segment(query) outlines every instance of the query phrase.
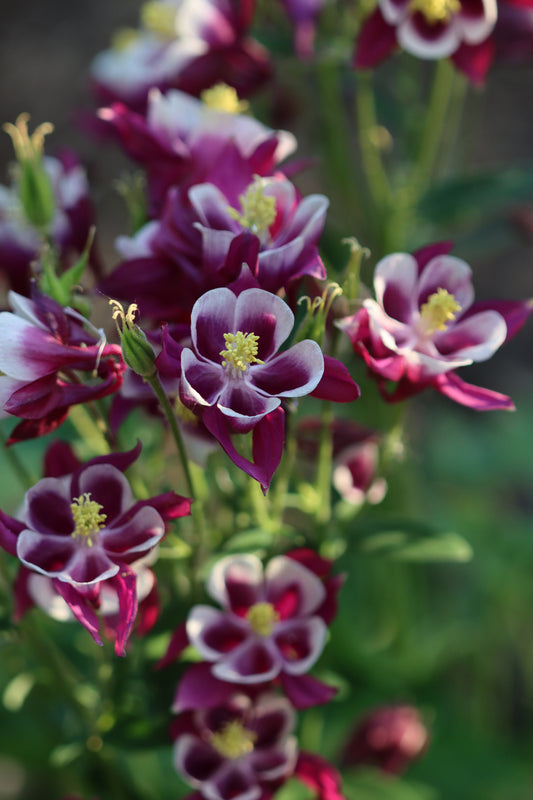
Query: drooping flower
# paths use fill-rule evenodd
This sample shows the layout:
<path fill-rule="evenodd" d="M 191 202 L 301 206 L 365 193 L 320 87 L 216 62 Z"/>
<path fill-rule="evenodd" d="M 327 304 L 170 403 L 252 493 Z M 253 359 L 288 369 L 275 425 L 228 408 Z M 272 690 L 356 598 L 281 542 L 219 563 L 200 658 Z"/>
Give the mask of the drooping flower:
<path fill-rule="evenodd" d="M 0 544 L 10 553 L 17 556 L 27 569 L 52 581 L 46 585 L 63 598 L 76 619 L 87 628 L 97 643 L 101 644 L 97 612 L 114 595 L 116 649 L 117 655 L 122 655 L 137 612 L 137 572 L 133 565 L 152 551 L 164 535 L 167 522 L 190 513 L 190 501 L 172 492 L 135 502 L 129 483 L 122 472 L 140 455 L 140 443 L 133 451 L 97 457 L 79 466 L 68 474 L 62 470 L 74 461 L 61 455 L 59 471 L 55 477 L 45 477 L 27 492 L 22 509 L 16 518 L 0 513 Z"/>
<path fill-rule="evenodd" d="M 437 60 L 450 57 L 456 66 L 468 75 L 474 83 L 482 83 L 491 62 L 494 50 L 491 35 L 496 23 L 498 10 L 496 0 L 379 0 L 378 6 L 366 20 L 357 40 L 354 58 L 354 66 L 359 69 L 367 69 L 375 66 L 391 53 L 398 45 L 411 54 L 423 59 Z"/>
<path fill-rule="evenodd" d="M 373 710 L 364 716 L 356 726 L 345 747 L 343 761 L 346 766 L 376 766 L 384 772 L 398 775 L 404 772 L 410 763 L 421 757 L 427 749 L 429 741 L 429 733 L 416 708 L 405 705 L 397 705 Z"/>
<path fill-rule="evenodd" d="M 11 442 L 42 435 L 58 427 L 67 416 L 70 406 L 103 397 L 117 391 L 121 384 L 124 366 L 119 345 L 107 344 L 99 331 L 100 340 L 92 333 L 95 329 L 75 311 L 62 307 L 51 298 L 34 290 L 32 300 L 11 292 L 8 296 L 13 312 L 0 312 L 0 417 L 16 416 L 22 419 L 11 435 Z M 79 373 L 85 373 L 85 381 L 80 380 Z"/>
<path fill-rule="evenodd" d="M 295 771 L 298 750 L 296 738 L 293 734 L 296 721 L 293 709 L 287 699 L 270 694 L 262 694 L 255 698 L 243 693 L 232 693 L 224 703 L 213 707 L 180 714 L 174 725 L 174 764 L 177 771 L 207 800 L 256 800 L 278 788 Z"/>
<path fill-rule="evenodd" d="M 464 261 L 448 255 L 450 244 L 428 246 L 413 256 L 403 253 L 389 255 L 377 264 L 374 277 L 376 300 L 365 300 L 362 309 L 354 315 L 339 321 L 338 325 L 349 337 L 356 353 L 361 356 L 374 376 L 385 399 L 395 401 L 431 386 L 457 402 L 477 410 L 513 409 L 512 401 L 504 395 L 466 383 L 455 374 L 456 369 L 491 357 L 503 343 L 517 332 L 532 311 L 530 302 L 508 301 L 475 302 L 470 268 Z M 389 380 L 397 384 L 394 393 L 386 391 Z"/>
<path fill-rule="evenodd" d="M 253 0 L 237 3 L 227 0 L 152 0 L 141 7 L 141 28 L 118 32 L 112 48 L 99 54 L 92 63 L 92 76 L 97 94 L 106 101 L 119 100 L 132 107 L 143 108 L 149 88 L 177 88 L 195 96 L 218 81 L 223 81 L 245 94 L 260 85 L 270 74 L 270 65 L 266 51 L 254 40 L 247 36 L 254 9 Z"/>

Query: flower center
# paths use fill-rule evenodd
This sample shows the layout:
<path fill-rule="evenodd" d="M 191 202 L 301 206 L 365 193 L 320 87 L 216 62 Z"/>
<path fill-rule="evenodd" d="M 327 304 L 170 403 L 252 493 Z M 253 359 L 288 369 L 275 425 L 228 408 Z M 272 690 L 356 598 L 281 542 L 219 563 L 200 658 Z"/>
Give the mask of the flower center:
<path fill-rule="evenodd" d="M 254 748 L 254 742 L 257 734 L 245 728 L 238 720 L 234 720 L 225 724 L 220 731 L 213 734 L 210 738 L 211 745 L 224 757 L 230 759 L 237 759 L 252 752 Z"/>
<path fill-rule="evenodd" d="M 424 333 L 428 335 L 440 331 L 444 331 L 448 323 L 455 319 L 457 313 L 461 310 L 461 306 L 455 299 L 454 295 L 450 293 L 445 289 L 439 288 L 437 291 L 429 296 L 427 302 L 422 305 L 420 312 L 421 325 Z"/>
<path fill-rule="evenodd" d="M 230 216 L 239 222 L 242 226 L 247 228 L 257 235 L 264 233 L 268 230 L 273 223 L 276 217 L 276 202 L 274 197 L 265 195 L 265 188 L 263 180 L 259 176 L 255 176 L 253 182 L 249 185 L 244 194 L 240 195 L 239 199 L 242 209 L 242 213 L 231 207 L 227 208 Z"/>
<path fill-rule="evenodd" d="M 253 605 L 249 610 L 246 617 L 254 632 L 261 637 L 266 637 L 271 635 L 274 625 L 279 619 L 279 615 L 272 604 L 267 602 L 260 602 Z"/>
<path fill-rule="evenodd" d="M 418 11 L 424 16 L 427 23 L 431 25 L 448 22 L 450 18 L 461 10 L 461 4 L 460 0 L 410 0 L 409 7 L 410 11 L 414 12 Z"/>
<path fill-rule="evenodd" d="M 87 541 L 90 547 L 93 544 L 92 537 L 105 526 L 107 515 L 100 512 L 103 507 L 102 505 L 90 499 L 90 493 L 86 493 L 74 499 L 70 506 L 75 526 L 72 536 L 76 537 L 80 536 L 87 537 Z"/>
<path fill-rule="evenodd" d="M 220 351 L 220 355 L 223 357 L 222 366 L 227 367 L 231 367 L 236 374 L 238 370 L 245 372 L 251 363 L 263 364 L 265 362 L 257 358 L 259 336 L 252 333 L 245 334 L 239 330 L 236 334 L 228 333 L 224 334 L 225 343 L 227 349 Z"/>
<path fill-rule="evenodd" d="M 235 89 L 222 82 L 221 82 L 202 92 L 200 96 L 203 103 L 210 109 L 230 114 L 240 114 L 246 112 L 249 107 L 248 101 L 240 100 Z"/>
<path fill-rule="evenodd" d="M 155 0 L 150 0 L 141 7 L 141 23 L 148 31 L 161 38 L 171 39 L 176 36 L 176 9 L 171 5 Z"/>
<path fill-rule="evenodd" d="M 124 52 L 139 39 L 139 33 L 137 29 L 124 27 L 117 30 L 114 34 L 111 41 L 111 49 L 117 52 Z"/>

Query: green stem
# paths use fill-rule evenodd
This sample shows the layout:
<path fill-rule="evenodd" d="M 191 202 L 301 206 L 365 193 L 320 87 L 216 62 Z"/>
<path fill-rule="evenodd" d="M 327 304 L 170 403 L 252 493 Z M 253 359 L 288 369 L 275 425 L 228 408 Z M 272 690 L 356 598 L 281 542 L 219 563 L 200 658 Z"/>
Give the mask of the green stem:
<path fill-rule="evenodd" d="M 83 441 L 87 443 L 93 451 L 101 455 L 105 455 L 111 452 L 110 446 L 99 426 L 90 414 L 84 405 L 79 404 L 72 407 L 70 411 L 69 420 L 75 428 Z"/>
<path fill-rule="evenodd" d="M 356 99 L 357 121 L 362 163 L 370 196 L 379 219 L 382 219 L 391 202 L 391 188 L 381 157 L 378 147 L 375 142 L 374 138 L 378 125 L 371 74 L 366 72 L 360 72 L 357 76 Z"/>
<path fill-rule="evenodd" d="M 26 490 L 35 484 L 37 479 L 29 469 L 25 465 L 18 452 L 7 445 L 7 440 L 4 435 L 0 431 L 0 441 L 4 446 L 4 453 L 19 481 L 23 488 Z"/>
<path fill-rule="evenodd" d="M 317 490 L 319 501 L 316 517 L 319 524 L 325 526 L 331 521 L 331 480 L 333 449 L 332 438 L 333 413 L 330 401 L 323 401 L 321 415 L 321 424 L 317 473 Z"/>
<path fill-rule="evenodd" d="M 197 497 L 193 480 L 189 465 L 188 459 L 181 435 L 173 409 L 156 372 L 154 375 L 146 378 L 157 398 L 168 422 L 180 459 L 189 495 L 194 501 Z"/>

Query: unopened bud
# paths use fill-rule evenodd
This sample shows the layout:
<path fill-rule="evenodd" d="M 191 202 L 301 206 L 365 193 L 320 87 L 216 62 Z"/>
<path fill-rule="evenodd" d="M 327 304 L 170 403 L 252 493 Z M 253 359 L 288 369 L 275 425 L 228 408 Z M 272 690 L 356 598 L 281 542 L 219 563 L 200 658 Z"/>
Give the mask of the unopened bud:
<path fill-rule="evenodd" d="M 148 378 L 156 373 L 155 361 L 156 357 L 154 351 L 145 334 L 135 323 L 135 318 L 138 308 L 136 304 L 130 305 L 126 313 L 120 303 L 115 300 L 110 300 L 110 305 L 114 306 L 113 315 L 120 338 L 123 358 L 126 364 L 137 374 L 144 378 Z"/>

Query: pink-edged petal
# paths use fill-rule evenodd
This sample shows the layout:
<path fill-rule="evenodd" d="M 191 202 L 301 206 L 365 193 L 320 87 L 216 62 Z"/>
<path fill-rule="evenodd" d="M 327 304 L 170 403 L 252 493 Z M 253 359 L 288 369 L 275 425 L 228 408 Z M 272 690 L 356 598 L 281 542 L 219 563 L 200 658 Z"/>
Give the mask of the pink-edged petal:
<path fill-rule="evenodd" d="M 277 649 L 269 639 L 261 639 L 254 637 L 249 637 L 244 643 L 233 650 L 213 666 L 212 670 L 214 676 L 222 680 L 236 683 L 249 684 L 264 683 L 274 679 L 282 669 L 282 661 Z"/>
<path fill-rule="evenodd" d="M 294 324 L 294 316 L 290 308 L 281 298 L 264 290 L 252 288 L 244 291 L 238 296 L 235 312 L 235 332 L 240 330 L 244 333 L 253 333 L 259 336 L 257 357 L 265 361 L 273 355 L 287 338 L 291 332 Z"/>
<path fill-rule="evenodd" d="M 311 614 L 320 606 L 325 597 L 325 591 L 322 581 L 312 572 L 297 561 L 286 556 L 278 556 L 270 560 L 265 570 L 266 598 L 268 602 L 272 603 L 283 621 L 291 617 L 299 617 Z"/>
<path fill-rule="evenodd" d="M 193 225 L 200 233 L 202 237 L 202 242 L 201 246 L 205 272 L 213 274 L 219 271 L 226 260 L 230 250 L 232 243 L 236 237 L 237 233 L 231 231 L 208 228 L 197 223 Z"/>
<path fill-rule="evenodd" d="M 30 605 L 36 605 L 45 611 L 47 615 L 60 622 L 73 621 L 73 615 L 65 601 L 55 590 L 53 580 L 46 576 L 26 569 L 22 566 L 17 579 L 17 583 L 24 575 L 26 582 L 26 590 L 30 600 Z M 21 615 L 20 606 L 17 605 L 17 612 L 19 619 Z"/>
<path fill-rule="evenodd" d="M 72 612 L 74 616 L 89 632 L 96 643 L 102 647 L 102 641 L 99 632 L 99 619 L 92 606 L 88 597 L 86 597 L 73 586 L 56 579 L 52 582 L 56 590 L 63 598 Z"/>
<path fill-rule="evenodd" d="M 419 308 L 427 301 L 428 297 L 436 292 L 441 287 L 454 296 L 463 311 L 470 307 L 474 298 L 474 292 L 472 284 L 472 270 L 466 262 L 453 256 L 443 255 L 431 260 L 423 271 L 419 280 L 417 301 Z"/>
<path fill-rule="evenodd" d="M 63 478 L 44 478 L 28 491 L 25 498 L 23 516 L 29 528 L 36 530 L 43 534 L 54 536 L 70 536 L 75 527 L 71 509 L 72 498 L 69 497 L 71 482 L 70 475 Z"/>
<path fill-rule="evenodd" d="M 461 320 L 439 335 L 435 337 L 435 343 L 440 351 L 459 359 L 468 359 L 472 361 L 484 361 L 491 357 L 505 341 L 507 336 L 507 329 L 505 321 L 497 311 L 484 311 Z"/>
<path fill-rule="evenodd" d="M 17 555 L 17 540 L 20 533 L 26 528 L 26 524 L 6 514 L 0 510 L 0 545 L 4 550 L 12 555 Z"/>
<path fill-rule="evenodd" d="M 397 47 L 396 30 L 395 26 L 388 24 L 384 18 L 379 6 L 367 17 L 363 24 L 358 36 L 351 64 L 357 69 L 363 70 L 373 68 L 390 55 Z"/>
<path fill-rule="evenodd" d="M 221 362 L 220 351 L 225 348 L 224 333 L 235 332 L 235 310 L 237 299 L 234 293 L 225 287 L 221 287 L 207 292 L 198 299 L 194 305 L 191 316 L 191 334 L 194 347 L 199 355 L 217 364 Z"/>
<path fill-rule="evenodd" d="M 374 286 L 377 303 L 384 309 L 386 315 L 402 323 L 408 323 L 416 309 L 414 300 L 418 275 L 417 261 L 410 254 L 402 253 L 397 253 L 387 256 L 376 265 L 374 276 Z"/>
<path fill-rule="evenodd" d="M 288 700 L 283 697 L 264 696 L 257 700 L 253 719 L 249 725 L 250 729 L 255 733 L 254 747 L 258 749 L 267 749 L 273 747 L 280 746 L 294 730 L 296 725 L 296 715 L 292 706 Z"/>
<path fill-rule="evenodd" d="M 248 380 L 255 388 L 268 395 L 279 397 L 299 397 L 307 394 L 314 390 L 322 377 L 324 370 L 324 357 L 318 344 L 311 340 L 304 340 L 294 345 L 287 350 L 272 358 L 262 365 L 254 365 L 250 370 Z"/>
<path fill-rule="evenodd" d="M 99 545 L 115 560 L 121 560 L 134 554 L 140 555 L 152 549 L 161 539 L 165 532 L 165 525 L 159 513 L 153 508 L 149 506 L 144 506 L 123 524 L 103 529 L 99 534 Z"/>
<path fill-rule="evenodd" d="M 181 357 L 181 366 L 182 374 L 181 393 L 185 399 L 203 406 L 210 406 L 216 403 L 226 384 L 224 369 L 220 363 L 214 363 L 201 360 L 188 348 L 184 348 Z"/>
<path fill-rule="evenodd" d="M 321 757 L 311 753 L 301 752 L 299 755 L 295 770 L 295 776 L 305 785 L 315 792 L 319 800 L 346 800 L 342 793 L 342 779 L 340 774 L 331 764 Z"/>
<path fill-rule="evenodd" d="M 268 397 L 258 391 L 246 381 L 241 379 L 236 379 L 229 381 L 218 399 L 217 408 L 225 415 L 231 418 L 236 428 L 246 432 L 263 417 L 277 408 L 281 402 L 278 397 Z"/>
<path fill-rule="evenodd" d="M 308 619 L 283 621 L 277 625 L 272 637 L 283 661 L 283 671 L 293 675 L 301 675 L 308 671 L 314 664 L 322 652 L 325 644 L 327 633 L 327 626 L 320 617 L 312 617 Z"/>
<path fill-rule="evenodd" d="M 187 635 L 190 642 L 200 653 L 204 659 L 214 662 L 239 647 L 249 639 L 251 633 L 249 626 L 246 622 L 206 605 L 197 605 L 190 611 L 186 624 Z"/>
<path fill-rule="evenodd" d="M 266 751 L 255 749 L 250 756 L 250 762 L 258 776 L 263 781 L 276 781 L 292 774 L 296 764 L 298 753 L 298 743 L 296 737 L 289 737 L 279 748 L 272 748 Z"/>
<path fill-rule="evenodd" d="M 138 599 L 136 587 L 137 576 L 133 570 L 123 565 L 118 573 L 110 579 L 109 583 L 116 592 L 118 600 L 118 621 L 116 627 L 115 652 L 117 656 L 126 656 L 125 647 L 132 629 L 137 614 L 138 604 Z"/>
<path fill-rule="evenodd" d="M 184 734 L 176 740 L 173 760 L 176 770 L 183 775 L 194 785 L 199 786 L 216 772 L 223 765 L 223 758 L 213 747 L 190 734 Z"/>
<path fill-rule="evenodd" d="M 155 669 L 161 669 L 166 667 L 178 659 L 181 655 L 185 648 L 189 646 L 189 641 L 186 630 L 186 624 L 182 623 L 174 632 L 171 637 L 164 656 L 155 665 Z"/>
<path fill-rule="evenodd" d="M 17 541 L 17 556 L 26 566 L 43 574 L 51 576 L 59 576 L 67 569 L 76 552 L 77 547 L 74 538 L 70 536 L 59 536 L 43 535 L 30 530 L 23 530 L 19 535 Z"/>
<path fill-rule="evenodd" d="M 469 44 L 477 44 L 487 39 L 495 26 L 498 14 L 497 4 L 496 0 L 482 0 L 478 3 L 466 3 L 463 1 L 463 9 L 459 16 L 458 21 L 461 27 L 462 39 Z"/>
<path fill-rule="evenodd" d="M 324 373 L 316 388 L 310 393 L 314 398 L 337 402 L 351 402 L 359 398 L 361 393 L 359 387 L 352 378 L 344 364 L 338 360 L 330 356 L 324 355 Z"/>
<path fill-rule="evenodd" d="M 76 548 L 72 558 L 63 569 L 47 573 L 61 581 L 79 584 L 91 585 L 112 577 L 118 573 L 120 567 L 110 560 L 106 553 L 98 546 L 87 547 L 84 543 Z"/>
<path fill-rule="evenodd" d="M 208 800 L 259 800 L 263 792 L 248 764 L 242 764 L 238 761 L 234 762 L 229 761 L 211 779 L 204 782 L 201 789 L 203 796 Z"/>
<path fill-rule="evenodd" d="M 281 676 L 281 682 L 284 690 L 291 703 L 297 710 L 301 710 L 330 702 L 337 692 L 337 688 L 326 684 L 309 675 L 292 675 L 284 671 Z"/>
<path fill-rule="evenodd" d="M 448 57 L 456 50 L 460 43 L 460 36 L 459 31 L 453 23 L 441 23 L 429 24 L 421 12 L 416 12 L 406 17 L 398 26 L 396 32 L 398 43 L 408 52 L 420 58 L 434 60 Z"/>
<path fill-rule="evenodd" d="M 48 332 L 35 327 L 33 323 L 27 321 L 9 312 L 1 312 L 0 317 L 0 369 L 2 373 L 19 380 L 32 381 L 55 371 L 65 350 Z"/>
<path fill-rule="evenodd" d="M 238 228 L 235 221 L 231 216 L 228 211 L 229 206 L 227 197 L 214 185 L 210 183 L 205 183 L 201 184 L 197 184 L 189 190 L 188 196 L 192 206 L 202 226 L 211 229 L 226 231 Z"/>
<path fill-rule="evenodd" d="M 516 335 L 528 319 L 533 310 L 533 300 L 520 301 L 506 300 L 493 300 L 491 301 L 478 301 L 473 304 L 468 312 L 468 317 L 483 311 L 489 310 L 498 312 L 504 319 L 506 324 L 507 330 L 506 342 Z"/>
<path fill-rule="evenodd" d="M 313 194 L 304 198 L 298 205 L 288 228 L 283 235 L 283 241 L 296 236 L 301 236 L 307 242 L 316 242 L 320 236 L 324 226 L 326 213 L 329 206 L 329 200 L 326 196 L 318 194 Z"/>
<path fill-rule="evenodd" d="M 177 687 L 172 707 L 172 712 L 179 713 L 191 710 L 207 709 L 224 704 L 235 691 L 235 687 L 231 684 L 213 677 L 211 663 L 201 662 L 188 668 Z"/>
<path fill-rule="evenodd" d="M 239 616 L 244 616 L 247 610 L 256 603 L 264 600 L 263 587 L 263 568 L 261 562 L 255 555 L 238 555 L 236 556 L 228 556 L 217 561 L 210 574 L 207 583 L 207 593 L 222 606 L 230 609 Z"/>
<path fill-rule="evenodd" d="M 106 524 L 109 524 L 131 507 L 133 500 L 132 490 L 125 476 L 115 467 L 110 464 L 93 464 L 80 472 L 77 486 L 72 485 L 77 497 L 88 492 L 91 496 L 91 500 L 103 506 L 103 511 L 106 515 Z"/>
<path fill-rule="evenodd" d="M 401 348 L 405 346 L 410 347 L 414 345 L 414 335 L 412 326 L 389 316 L 379 303 L 371 299 L 364 300 L 364 311 L 368 313 L 369 330 L 371 335 L 381 342 L 388 351 L 399 352 Z"/>
<path fill-rule="evenodd" d="M 428 244 L 411 253 L 417 262 L 419 273 L 420 274 L 425 267 L 432 259 L 442 255 L 448 255 L 453 248 L 453 241 L 449 240 L 444 240 L 444 241 Z"/>
<path fill-rule="evenodd" d="M 515 410 L 514 404 L 509 397 L 494 391 L 466 383 L 452 372 L 439 376 L 432 384 L 441 394 L 458 403 L 474 410 L 480 411 L 503 410 L 511 411 Z"/>

